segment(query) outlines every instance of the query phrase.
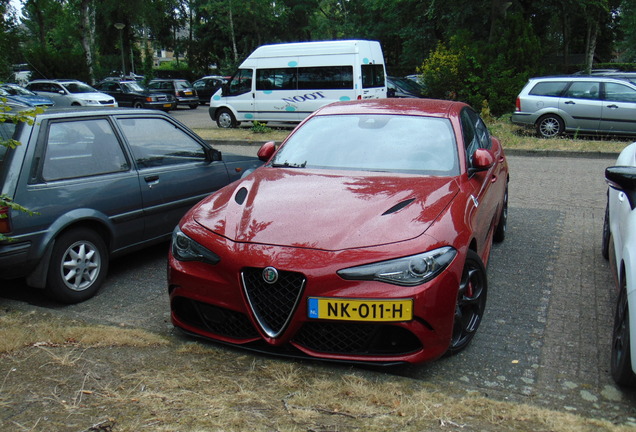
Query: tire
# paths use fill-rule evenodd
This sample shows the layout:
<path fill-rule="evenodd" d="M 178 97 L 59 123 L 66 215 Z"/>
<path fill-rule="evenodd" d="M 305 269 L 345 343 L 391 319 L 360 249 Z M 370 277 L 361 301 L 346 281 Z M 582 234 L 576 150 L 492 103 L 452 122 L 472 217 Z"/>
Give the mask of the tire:
<path fill-rule="evenodd" d="M 143 109 L 144 107 L 143 103 L 139 101 L 135 101 L 133 104 L 133 108 L 139 109 Z"/>
<path fill-rule="evenodd" d="M 198 103 L 196 104 L 190 104 L 189 107 L 191 109 L 197 109 L 199 105 Z"/>
<path fill-rule="evenodd" d="M 458 293 L 457 301 L 455 309 L 453 331 L 451 341 L 448 349 L 445 355 L 453 355 L 458 353 L 465 349 L 471 342 L 482 320 L 486 304 L 487 294 L 487 280 L 486 271 L 481 259 L 476 252 L 469 250 L 467 254 L 466 260 Z"/>
<path fill-rule="evenodd" d="M 233 114 L 228 108 L 223 108 L 218 111 L 217 117 L 217 124 L 219 128 L 233 128 L 237 127 L 237 123 L 236 119 Z"/>
<path fill-rule="evenodd" d="M 91 298 L 100 288 L 106 276 L 108 269 L 108 253 L 104 240 L 95 231 L 84 228 L 77 228 L 62 234 L 56 240 L 52 253 L 47 276 L 47 293 L 56 300 L 65 303 L 77 303 Z"/>
<path fill-rule="evenodd" d="M 603 257 L 607 260 L 609 260 L 609 250 L 611 231 L 610 233 L 609 216 L 609 193 L 608 198 L 606 205 L 605 214 L 603 224 L 601 252 Z"/>
<path fill-rule="evenodd" d="M 625 277 L 622 277 L 621 287 L 618 298 L 615 313 L 614 325 L 612 339 L 611 362 L 611 373 L 614 380 L 618 385 L 626 387 L 634 387 L 636 384 L 636 376 L 632 370 L 630 346 L 631 342 L 629 320 L 629 309 L 627 299 L 626 283 L 624 281 Z"/>
<path fill-rule="evenodd" d="M 503 203 L 498 223 L 495 229 L 493 240 L 499 243 L 504 241 L 506 234 L 507 229 L 508 211 L 508 186 L 506 186 Z"/>
<path fill-rule="evenodd" d="M 536 130 L 538 135 L 544 138 L 553 138 L 561 135 L 564 131 L 564 122 L 559 116 L 550 114 L 540 117 L 536 124 Z"/>

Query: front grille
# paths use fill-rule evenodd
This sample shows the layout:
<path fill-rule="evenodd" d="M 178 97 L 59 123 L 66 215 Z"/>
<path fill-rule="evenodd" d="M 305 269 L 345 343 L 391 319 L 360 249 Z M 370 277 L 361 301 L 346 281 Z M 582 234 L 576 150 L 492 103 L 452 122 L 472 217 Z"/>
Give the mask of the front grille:
<path fill-rule="evenodd" d="M 223 336 L 238 339 L 248 339 L 258 337 L 258 333 L 251 323 L 248 317 L 242 313 L 185 298 L 181 297 L 176 297 L 172 303 L 172 310 L 179 320 L 188 325 Z"/>
<path fill-rule="evenodd" d="M 266 283 L 262 276 L 263 269 L 253 268 L 247 268 L 241 273 L 245 292 L 255 317 L 263 330 L 269 337 L 277 337 L 283 332 L 297 306 L 305 284 L 305 277 L 301 273 L 280 271 L 277 281 L 272 284 Z"/>
<path fill-rule="evenodd" d="M 106 105 L 110 104 L 114 104 L 114 99 L 110 99 L 112 100 L 104 100 L 98 101 L 102 104 Z"/>
<path fill-rule="evenodd" d="M 314 351 L 335 354 L 364 355 L 403 355 L 420 350 L 422 346 L 418 338 L 403 327 L 381 324 L 309 322 L 305 324 L 296 336 L 293 341 L 299 345 Z"/>

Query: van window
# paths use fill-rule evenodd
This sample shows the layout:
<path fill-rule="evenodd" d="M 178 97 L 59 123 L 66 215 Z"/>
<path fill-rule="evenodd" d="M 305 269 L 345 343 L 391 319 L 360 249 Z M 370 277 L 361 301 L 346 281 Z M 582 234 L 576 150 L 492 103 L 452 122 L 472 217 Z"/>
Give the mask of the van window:
<path fill-rule="evenodd" d="M 546 82 L 541 82 L 536 84 L 529 93 L 530 95 L 541 96 L 549 96 L 558 97 L 562 94 L 564 89 L 570 83 L 566 81 L 562 81 L 552 82 L 548 81 Z"/>
<path fill-rule="evenodd" d="M 636 90 L 632 89 L 632 88 L 625 85 L 614 83 L 605 83 L 605 100 L 611 101 L 622 102 L 627 102 L 632 103 L 636 102 Z"/>
<path fill-rule="evenodd" d="M 252 69 L 239 69 L 238 71 L 231 80 L 228 87 L 229 91 L 229 95 L 238 95 L 250 92 L 252 87 L 252 76 L 253 72 Z"/>
<path fill-rule="evenodd" d="M 362 84 L 363 88 L 385 87 L 385 81 L 384 70 L 383 65 L 379 64 L 368 64 L 366 65 L 362 65 Z"/>
<path fill-rule="evenodd" d="M 277 69 L 258 69 L 256 73 L 256 90 L 296 90 L 296 80 L 297 68 L 279 68 Z"/>
<path fill-rule="evenodd" d="M 329 89 L 353 89 L 353 66 L 327 66 L 325 67 L 303 67 L 298 69 L 298 88 L 310 90 Z"/>

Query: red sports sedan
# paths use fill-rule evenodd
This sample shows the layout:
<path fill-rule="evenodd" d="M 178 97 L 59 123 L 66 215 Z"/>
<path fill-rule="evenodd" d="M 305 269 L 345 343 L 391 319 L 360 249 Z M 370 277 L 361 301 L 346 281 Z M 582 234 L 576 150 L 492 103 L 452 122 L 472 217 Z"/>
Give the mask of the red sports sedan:
<path fill-rule="evenodd" d="M 300 124 L 277 150 L 272 142 L 264 145 L 258 155 L 268 162 L 246 177 L 214 193 L 189 211 L 174 231 L 169 261 L 169 288 L 172 322 L 184 331 L 204 338 L 256 350 L 284 355 L 351 362 L 418 363 L 458 352 L 469 344 L 481 322 L 486 303 L 487 287 L 486 267 L 493 241 L 502 241 L 506 234 L 509 171 L 502 145 L 489 132 L 475 111 L 461 102 L 418 99 L 387 99 L 336 103 L 320 109 Z"/>

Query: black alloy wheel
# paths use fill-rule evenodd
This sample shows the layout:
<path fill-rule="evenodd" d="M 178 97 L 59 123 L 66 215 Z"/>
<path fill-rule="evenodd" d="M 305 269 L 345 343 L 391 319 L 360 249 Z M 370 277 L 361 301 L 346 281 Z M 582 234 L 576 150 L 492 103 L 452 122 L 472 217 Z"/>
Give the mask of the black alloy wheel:
<path fill-rule="evenodd" d="M 482 320 L 486 304 L 487 294 L 487 280 L 486 271 L 481 259 L 476 252 L 469 250 L 467 256 L 459 288 L 454 317 L 454 327 L 450 345 L 446 353 L 448 355 L 453 355 L 460 352 L 467 347 L 472 340 Z"/>

